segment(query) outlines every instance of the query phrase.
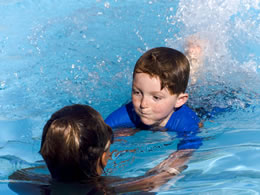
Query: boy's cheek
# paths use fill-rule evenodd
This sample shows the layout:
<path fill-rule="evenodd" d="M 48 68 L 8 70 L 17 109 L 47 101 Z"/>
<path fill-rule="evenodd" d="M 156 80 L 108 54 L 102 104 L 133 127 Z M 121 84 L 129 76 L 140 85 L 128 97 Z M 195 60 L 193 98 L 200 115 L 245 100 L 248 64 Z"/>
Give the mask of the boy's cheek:
<path fill-rule="evenodd" d="M 140 103 L 140 102 L 139 98 L 132 96 L 132 100 L 134 107 L 138 106 Z"/>
<path fill-rule="evenodd" d="M 169 105 L 165 106 L 161 105 L 157 105 L 159 106 L 153 107 L 154 114 L 155 113 L 161 114 L 164 115 L 168 115 L 166 114 L 171 113 L 174 108 L 169 107 Z"/>
<path fill-rule="evenodd" d="M 134 107 L 135 112 L 137 112 L 139 107 L 138 103 L 136 101 L 132 100 L 133 104 L 133 109 Z"/>

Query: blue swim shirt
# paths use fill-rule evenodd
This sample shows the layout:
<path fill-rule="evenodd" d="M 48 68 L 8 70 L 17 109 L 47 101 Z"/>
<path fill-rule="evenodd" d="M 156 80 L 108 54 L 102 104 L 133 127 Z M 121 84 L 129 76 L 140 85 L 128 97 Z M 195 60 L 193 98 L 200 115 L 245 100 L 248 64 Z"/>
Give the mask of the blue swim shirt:
<path fill-rule="evenodd" d="M 178 144 L 178 150 L 183 149 L 198 149 L 202 144 L 201 138 L 196 135 L 199 131 L 199 127 L 198 125 L 200 121 L 195 112 L 190 109 L 186 104 L 175 110 L 171 116 L 165 127 L 169 131 L 173 131 L 177 133 L 177 137 L 181 140 Z M 135 112 L 132 102 L 124 105 L 110 114 L 105 120 L 106 123 L 114 129 L 119 128 L 138 128 L 144 130 L 150 129 L 150 127 L 142 123 L 139 116 Z"/>

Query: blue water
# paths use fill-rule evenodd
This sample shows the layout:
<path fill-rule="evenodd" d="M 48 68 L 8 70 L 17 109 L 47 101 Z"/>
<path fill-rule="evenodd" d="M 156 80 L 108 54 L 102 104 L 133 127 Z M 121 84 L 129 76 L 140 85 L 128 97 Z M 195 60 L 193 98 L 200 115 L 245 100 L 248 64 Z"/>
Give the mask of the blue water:
<path fill-rule="evenodd" d="M 159 46 L 168 46 L 184 51 L 185 39 L 194 33 L 208 42 L 205 52 L 205 62 L 197 83 L 189 86 L 190 99 L 189 104 L 194 108 L 203 108 L 208 112 L 215 107 L 227 108 L 225 112 L 216 115 L 210 119 L 204 116 L 205 122 L 200 135 L 203 139 L 203 145 L 194 155 L 182 175 L 157 190 L 159 194 L 260 194 L 260 153 L 260 75 L 260 3 L 256 0 L 229 1 L 225 0 L 210 0 L 206 2 L 202 0 L 162 0 L 130 0 L 126 1 L 116 0 L 68 0 L 64 1 L 56 0 L 10 0 L 0 2 L 0 170 L 0 194 L 15 194 L 8 187 L 8 176 L 16 170 L 32 166 L 42 160 L 38 152 L 43 125 L 51 113 L 64 106 L 74 103 L 89 104 L 99 111 L 104 117 L 130 99 L 132 75 L 133 68 L 137 59 L 148 49 Z M 141 175 L 166 157 L 176 149 L 177 140 L 166 133 L 139 132 L 135 136 L 126 138 L 111 149 L 117 151 L 107 167 L 108 175 L 118 175 L 125 177 Z"/>

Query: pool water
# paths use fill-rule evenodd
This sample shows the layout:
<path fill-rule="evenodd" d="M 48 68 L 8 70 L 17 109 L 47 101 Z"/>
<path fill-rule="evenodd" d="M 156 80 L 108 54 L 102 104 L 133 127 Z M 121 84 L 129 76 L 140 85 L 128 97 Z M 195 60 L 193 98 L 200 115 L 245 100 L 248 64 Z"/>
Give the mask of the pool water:
<path fill-rule="evenodd" d="M 65 1 L 55 0 L 10 0 L 0 2 L 0 171 L 0 194 L 15 194 L 8 186 L 8 176 L 18 169 L 36 166 L 42 159 L 38 153 L 43 125 L 53 112 L 66 105 L 77 103 L 88 104 L 98 110 L 104 118 L 111 112 L 129 100 L 131 96 L 132 71 L 136 61 L 147 49 L 160 46 L 172 47 L 184 52 L 185 40 L 193 34 L 207 43 L 204 49 L 204 66 L 199 72 L 196 84 L 190 84 L 188 90 L 190 95 L 189 104 L 193 109 L 206 111 L 200 114 L 205 123 L 199 135 L 203 138 L 203 144 L 196 152 L 188 164 L 188 168 L 178 177 L 155 191 L 160 194 L 260 194 L 260 166 L 258 162 L 260 158 L 260 82 L 260 4 L 258 0 L 231 1 L 227 0 L 210 0 L 206 2 L 201 0 L 126 0 L 69 0 Z M 150 132 L 142 131 L 112 146 L 111 150 L 117 150 L 107 168 L 107 175 L 118 175 L 122 177 L 131 177 L 141 175 L 165 158 L 176 149 L 178 141 L 175 136 L 165 132 Z M 219 107 L 225 111 L 212 115 L 204 115 Z"/>

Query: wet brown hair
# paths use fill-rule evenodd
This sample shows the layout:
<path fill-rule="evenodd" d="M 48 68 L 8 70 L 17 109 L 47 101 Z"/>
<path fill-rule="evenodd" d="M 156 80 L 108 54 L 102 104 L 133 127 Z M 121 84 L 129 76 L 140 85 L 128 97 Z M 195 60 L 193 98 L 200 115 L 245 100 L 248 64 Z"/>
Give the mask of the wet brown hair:
<path fill-rule="evenodd" d="M 146 52 L 140 57 L 136 63 L 134 70 L 133 79 L 137 73 L 146 73 L 153 77 L 159 77 L 161 84 L 161 89 L 166 87 L 172 95 L 175 94 L 185 93 L 187 86 L 189 78 L 190 68 L 189 62 L 184 54 L 174 49 L 165 47 L 157 47 L 159 48 L 154 48 Z"/>
<path fill-rule="evenodd" d="M 113 138 L 113 133 L 111 128 L 107 125 L 105 123 L 100 114 L 89 106 L 76 104 L 78 105 L 67 106 L 54 113 L 44 126 L 43 130 L 40 154 L 42 155 L 53 178 L 59 180 L 68 181 L 79 180 L 88 178 L 98 176 L 96 168 L 98 159 L 103 153 L 109 140 L 112 144 Z"/>

